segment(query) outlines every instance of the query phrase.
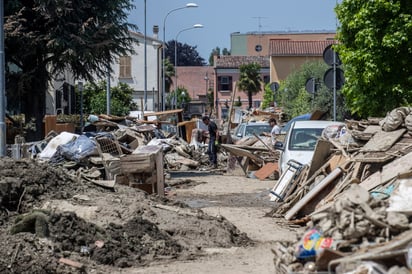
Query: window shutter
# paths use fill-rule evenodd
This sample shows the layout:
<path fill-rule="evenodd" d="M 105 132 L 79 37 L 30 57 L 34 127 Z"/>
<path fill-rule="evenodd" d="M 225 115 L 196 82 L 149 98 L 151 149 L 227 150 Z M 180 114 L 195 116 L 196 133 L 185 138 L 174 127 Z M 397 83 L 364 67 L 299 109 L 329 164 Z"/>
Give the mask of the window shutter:
<path fill-rule="evenodd" d="M 131 57 L 129 56 L 121 56 L 119 60 L 119 78 L 131 78 Z"/>

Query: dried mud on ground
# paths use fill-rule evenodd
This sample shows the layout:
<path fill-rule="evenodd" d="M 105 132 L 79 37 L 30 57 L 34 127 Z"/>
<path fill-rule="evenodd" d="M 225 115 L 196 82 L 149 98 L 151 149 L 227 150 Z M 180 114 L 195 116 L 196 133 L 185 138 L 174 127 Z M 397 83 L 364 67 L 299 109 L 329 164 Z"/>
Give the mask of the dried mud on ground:
<path fill-rule="evenodd" d="M 190 261 L 206 255 L 209 248 L 252 248 L 256 243 L 223 216 L 213 213 L 209 215 L 199 207 L 191 208 L 182 201 L 150 196 L 136 189 L 119 185 L 112 191 L 82 180 L 75 171 L 68 172 L 60 168 L 30 160 L 15 160 L 4 158 L 0 160 L 0 241 L 2 245 L 0 252 L 0 273 L 127 273 L 127 269 L 137 269 L 155 263 L 169 264 L 178 261 Z M 76 267 L 58 261 L 62 258 L 68 259 L 81 264 Z"/>

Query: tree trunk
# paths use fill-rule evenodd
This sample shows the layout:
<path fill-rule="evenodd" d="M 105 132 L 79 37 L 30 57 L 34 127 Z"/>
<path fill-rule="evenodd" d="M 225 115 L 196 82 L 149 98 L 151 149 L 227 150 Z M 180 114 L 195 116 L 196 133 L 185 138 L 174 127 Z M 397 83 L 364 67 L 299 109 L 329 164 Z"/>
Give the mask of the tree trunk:
<path fill-rule="evenodd" d="M 253 95 L 252 92 L 248 91 L 248 97 L 249 109 L 248 107 L 249 110 L 252 109 L 252 99 Z"/>
<path fill-rule="evenodd" d="M 45 113 L 45 91 L 41 92 L 37 92 L 30 96 L 25 96 L 25 102 L 23 112 L 25 115 L 26 124 L 34 119 L 35 126 L 35 130 L 27 130 L 26 136 L 26 140 L 30 142 L 42 140 L 44 137 L 44 129 L 43 120 Z"/>
<path fill-rule="evenodd" d="M 31 76 L 28 82 L 26 88 L 29 89 L 25 91 L 26 96 L 23 97 L 23 104 L 22 111 L 25 115 L 26 124 L 34 120 L 35 128 L 33 129 L 28 129 L 25 136 L 27 141 L 38 141 L 44 139 L 44 128 L 43 121 L 46 107 L 45 104 L 48 77 L 47 74 L 46 66 L 39 65 L 32 70 Z"/>

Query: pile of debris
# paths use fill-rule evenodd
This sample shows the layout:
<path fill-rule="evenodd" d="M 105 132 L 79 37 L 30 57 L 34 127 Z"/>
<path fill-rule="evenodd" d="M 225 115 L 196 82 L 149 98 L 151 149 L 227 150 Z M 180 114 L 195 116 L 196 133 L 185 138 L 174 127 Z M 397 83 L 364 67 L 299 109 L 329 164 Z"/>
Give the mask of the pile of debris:
<path fill-rule="evenodd" d="M 65 129 L 73 127 L 66 123 L 61 124 L 56 122 L 56 116 L 48 115 L 45 119 L 45 127 L 48 134 L 43 141 L 27 144 L 18 135 L 11 150 L 11 156 L 16 159 L 27 158 L 35 159 L 56 166 L 62 166 L 78 172 L 84 178 L 94 183 L 108 187 L 112 187 L 116 184 L 123 184 L 141 189 L 150 193 L 164 194 L 164 177 L 174 172 L 225 172 L 232 175 L 242 175 L 249 176 L 269 163 L 273 166 L 269 175 L 276 173 L 277 167 L 278 152 L 273 149 L 270 138 L 263 136 L 250 136 L 241 140 L 235 144 L 230 144 L 230 133 L 231 123 L 225 125 L 221 120 L 215 120 L 221 131 L 222 140 L 218 152 L 218 169 L 211 170 L 209 166 L 208 147 L 208 133 L 207 126 L 199 119 L 195 118 L 190 121 L 182 121 L 178 118 L 174 119 L 174 115 L 181 116 L 181 109 L 162 112 L 145 114 L 141 117 L 119 117 L 104 115 L 90 115 L 81 135 L 65 131 Z M 243 119 L 268 119 L 273 114 L 256 112 L 247 114 Z M 169 120 L 177 120 L 175 126 Z M 148 120 L 149 117 L 157 117 L 153 120 Z"/>
<path fill-rule="evenodd" d="M 310 165 L 290 168 L 284 172 L 276 183 L 273 190 L 284 187 L 283 196 L 275 198 L 276 206 L 269 215 L 284 218 L 292 224 L 306 225 L 306 231 L 298 243 L 279 242 L 273 250 L 275 255 L 274 262 L 280 274 L 302 271 L 309 273 L 320 271 L 357 274 L 364 273 L 409 273 L 412 266 L 412 205 L 410 201 L 412 190 L 412 138 L 411 133 L 412 109 L 404 107 L 392 110 L 385 118 L 360 121 L 346 121 L 346 127 L 339 135 L 329 139 L 323 138 L 318 141 L 314 156 Z"/>
<path fill-rule="evenodd" d="M 0 273 L 119 273 L 122 268 L 141 266 L 156 262 L 180 259 L 186 260 L 205 255 L 207 248 L 216 247 L 251 246 L 253 242 L 222 216 L 216 217 L 209 216 L 199 209 L 192 209 L 182 204 L 154 195 L 149 195 L 139 189 L 121 185 L 110 188 L 93 183 L 78 172 L 69 172 L 64 168 L 29 159 L 16 160 L 4 157 L 0 162 L 0 240 L 3 244 L 0 253 Z"/>

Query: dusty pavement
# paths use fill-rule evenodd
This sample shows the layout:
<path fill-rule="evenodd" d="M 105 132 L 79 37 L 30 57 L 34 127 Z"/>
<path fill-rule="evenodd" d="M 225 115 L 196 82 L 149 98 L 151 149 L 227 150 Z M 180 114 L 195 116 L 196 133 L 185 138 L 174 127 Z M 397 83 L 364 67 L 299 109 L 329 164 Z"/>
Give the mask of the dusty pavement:
<path fill-rule="evenodd" d="M 274 182 L 240 177 L 216 175 L 199 176 L 174 174 L 169 182 L 172 188 L 167 199 L 150 196 L 136 189 L 119 185 L 113 190 L 100 187 L 81 179 L 75 170 L 68 170 L 29 160 L 0 159 L 0 240 L 2 244 L 0 251 L 0 273 L 276 273 L 273 264 L 272 243 L 277 240 L 295 240 L 295 231 L 278 220 L 264 216 L 271 208 L 267 195 Z"/>
<path fill-rule="evenodd" d="M 248 273 L 277 273 L 273 263 L 273 256 L 271 249 L 275 241 L 296 242 L 303 228 L 295 228 L 288 225 L 281 219 L 277 219 L 265 216 L 275 205 L 268 200 L 269 189 L 273 188 L 274 180 L 261 180 L 244 177 L 206 174 L 202 175 L 178 173 L 172 177 L 171 182 L 187 182 L 179 188 L 173 188 L 170 199 L 183 202 L 195 208 L 200 208 L 206 213 L 212 216 L 223 216 L 232 223 L 241 231 L 246 233 L 256 244 L 248 247 L 216 248 L 208 248 L 209 256 L 201 257 L 191 261 L 178 261 L 166 264 L 155 265 L 122 273 L 179 273 L 183 274 L 196 273 L 223 273 L 227 274 Z"/>

